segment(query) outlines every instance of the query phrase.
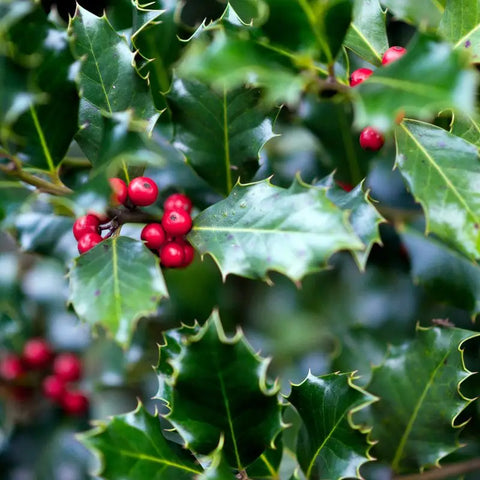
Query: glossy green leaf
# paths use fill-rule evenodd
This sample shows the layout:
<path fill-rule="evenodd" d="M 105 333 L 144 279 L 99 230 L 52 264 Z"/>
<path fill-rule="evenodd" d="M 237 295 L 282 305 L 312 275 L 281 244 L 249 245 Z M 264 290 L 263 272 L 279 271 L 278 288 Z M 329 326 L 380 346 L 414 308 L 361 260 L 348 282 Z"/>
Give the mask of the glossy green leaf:
<path fill-rule="evenodd" d="M 224 456 L 222 452 L 223 444 L 222 440 L 216 450 L 208 457 L 211 457 L 211 461 L 210 463 L 203 473 L 194 478 L 197 480 L 236 480 L 238 477 L 234 474 L 232 469 L 229 465 Z"/>
<path fill-rule="evenodd" d="M 473 62 L 478 63 L 480 60 L 480 2 L 477 0 L 448 0 L 440 23 L 439 32 L 447 39 L 453 43 L 456 49 L 464 50 L 470 53 Z"/>
<path fill-rule="evenodd" d="M 359 94 L 356 110 L 356 122 L 362 126 L 371 125 L 385 131 L 392 127 L 398 115 L 414 116 L 420 118 L 429 118 L 442 109 L 455 108 L 468 113 L 472 111 L 476 89 L 476 76 L 468 67 L 462 54 L 453 50 L 449 44 L 440 42 L 427 36 L 420 35 L 409 45 L 407 54 L 398 60 L 377 70 L 368 79 L 351 91 Z"/>
<path fill-rule="evenodd" d="M 458 112 L 454 112 L 453 119 L 451 125 L 450 131 L 452 134 L 462 138 L 475 145 L 480 148 L 480 123 L 476 114 L 472 116 Z"/>
<path fill-rule="evenodd" d="M 404 122 L 396 129 L 397 152 L 396 163 L 416 200 L 422 204 L 427 220 L 426 231 L 434 233 L 473 259 L 480 257 L 480 193 L 477 186 L 480 181 L 480 165 L 477 148 L 470 143 L 442 129 L 426 123 L 409 120 Z"/>
<path fill-rule="evenodd" d="M 459 448 L 457 437 L 460 429 L 454 427 L 457 416 L 471 402 L 460 394 L 459 386 L 470 374 L 463 365 L 462 350 L 464 341 L 479 334 L 471 331 L 453 328 L 436 328 L 419 328 L 415 339 L 396 347 L 392 347 L 384 362 L 379 366 L 374 368 L 372 380 L 367 390 L 381 399 L 371 406 L 373 426 L 372 437 L 378 441 L 373 453 L 389 463 L 395 472 L 417 471 L 425 467 L 437 465 L 440 459 Z"/>
<path fill-rule="evenodd" d="M 444 8 L 439 0 L 423 0 L 419 2 L 416 0 L 381 0 L 382 4 L 389 9 L 392 14 L 397 18 L 408 22 L 423 28 L 429 28 L 433 29 L 437 27 L 441 19 L 444 9 Z"/>
<path fill-rule="evenodd" d="M 332 64 L 340 50 L 352 18 L 353 0 L 300 0 L 293 2 L 286 0 L 267 0 L 270 10 L 268 22 L 262 27 L 272 43 L 296 53 L 314 57 L 323 62 Z"/>
<path fill-rule="evenodd" d="M 89 448 L 95 451 L 101 460 L 100 471 L 96 473 L 103 478 L 111 480 L 125 480 L 127 471 L 129 480 L 143 480 L 147 478 L 155 480 L 190 480 L 197 474 L 202 473 L 202 468 L 196 462 L 194 458 L 176 444 L 167 440 L 163 435 L 161 426 L 157 416 L 151 416 L 140 403 L 136 410 L 123 415 L 113 417 L 107 421 L 97 422 L 97 427 L 79 436 L 80 440 Z"/>
<path fill-rule="evenodd" d="M 355 232 L 365 245 L 365 250 L 361 251 L 351 251 L 360 268 L 364 270 L 370 251 L 374 244 L 381 244 L 379 229 L 379 223 L 385 221 L 381 215 L 374 206 L 369 198 L 368 193 L 363 192 L 363 183 L 358 185 L 348 193 L 334 183 L 333 174 L 317 184 L 328 188 L 328 197 L 336 206 L 349 213 L 349 220 Z"/>
<path fill-rule="evenodd" d="M 284 454 L 283 445 L 280 438 L 275 441 L 275 448 L 270 447 L 254 462 L 247 468 L 247 472 L 248 476 L 256 480 L 270 479 L 274 479 L 276 480 L 280 478 L 280 469 L 282 458 Z"/>
<path fill-rule="evenodd" d="M 182 78 L 194 78 L 213 85 L 217 90 L 238 88 L 246 84 L 261 88 L 265 93 L 265 101 L 271 105 L 283 103 L 297 104 L 307 79 L 298 76 L 293 68 L 291 54 L 279 50 L 261 42 L 254 42 L 239 36 L 229 34 L 219 30 L 211 43 L 206 41 L 202 37 L 192 40 L 178 66 L 178 71 Z"/>
<path fill-rule="evenodd" d="M 429 294 L 441 302 L 446 302 L 475 314 L 480 313 L 480 268 L 478 264 L 472 262 L 457 251 L 444 244 L 432 236 L 427 237 L 412 228 L 403 228 L 400 233 L 401 239 L 407 250 L 411 264 L 411 273 L 416 282 L 428 290 Z"/>
<path fill-rule="evenodd" d="M 329 257 L 335 252 L 342 249 L 362 250 L 364 246 L 346 220 L 346 213 L 329 201 L 327 189 L 311 187 L 295 180 L 289 189 L 277 187 L 266 181 L 245 185 L 237 184 L 227 199 L 217 203 L 203 212 L 195 218 L 192 231 L 188 237 L 191 242 L 202 255 L 207 253 L 212 256 L 218 265 L 224 278 L 231 273 L 251 278 L 265 278 L 269 271 L 277 271 L 297 281 L 307 274 L 324 268 Z"/>
<path fill-rule="evenodd" d="M 91 325 L 98 324 L 109 330 L 117 341 L 124 345 L 128 344 L 133 329 L 137 320 L 143 315 L 155 312 L 158 303 L 167 293 L 157 259 L 141 242 L 125 237 L 116 237 L 104 241 L 86 253 L 75 259 L 74 264 L 69 273 L 70 283 L 70 300 L 78 316 Z"/>
<path fill-rule="evenodd" d="M 345 38 L 345 46 L 352 50 L 356 54 L 365 60 L 375 65 L 381 65 L 382 54 L 389 48 L 385 24 L 386 18 L 386 14 L 382 9 L 378 0 L 356 0 L 353 12 L 353 20 Z"/>
<path fill-rule="evenodd" d="M 129 48 L 124 37 L 115 32 L 105 16 L 99 18 L 79 6 L 77 14 L 70 22 L 69 31 L 71 39 L 72 48 L 76 57 L 82 60 L 82 64 L 79 76 L 79 86 L 83 99 L 99 110 L 108 114 L 129 109 L 133 110 L 135 118 L 146 122 L 145 129 L 151 131 L 158 117 L 158 113 L 153 104 L 147 83 L 136 72 L 134 66 L 134 55 Z M 79 143 L 82 147 L 85 138 L 98 136 L 98 130 L 101 130 L 100 115 L 91 115 L 87 121 L 85 110 L 83 116 L 84 123 L 82 133 L 78 138 Z"/>
<path fill-rule="evenodd" d="M 317 377 L 310 373 L 301 384 L 292 386 L 291 394 L 288 398 L 297 410 L 303 421 L 303 425 L 299 435 L 297 450 L 298 460 L 307 479 L 321 479 L 338 480 L 344 478 L 361 478 L 359 470 L 361 465 L 372 459 L 368 452 L 372 444 L 367 437 L 368 429 L 362 428 L 354 423 L 353 418 L 354 413 L 375 402 L 376 398 L 353 384 L 354 377 L 350 374 L 333 374 Z"/>
<path fill-rule="evenodd" d="M 162 350 L 161 346 L 158 370 L 161 385 L 165 381 L 171 388 L 163 389 L 164 399 L 170 409 L 167 417 L 185 441 L 186 447 L 200 454 L 208 454 L 215 450 L 223 435 L 224 441 L 223 454 L 230 465 L 241 470 L 264 452 L 282 429 L 280 405 L 277 398 L 278 386 L 266 378 L 267 361 L 255 354 L 240 332 L 230 339 L 225 336 L 218 314 L 214 312 L 208 321 L 196 334 L 183 337 L 178 345 L 182 350 L 167 363 L 162 361 Z"/>
<path fill-rule="evenodd" d="M 201 83 L 178 78 L 174 82 L 168 96 L 168 100 L 175 128 L 174 146 L 184 153 L 188 162 L 211 186 L 224 195 L 228 195 L 237 180 L 249 181 L 258 168 L 259 151 L 267 140 L 273 137 L 272 120 L 266 116 L 258 106 L 259 92 L 252 89 L 246 89 L 217 93 Z"/>

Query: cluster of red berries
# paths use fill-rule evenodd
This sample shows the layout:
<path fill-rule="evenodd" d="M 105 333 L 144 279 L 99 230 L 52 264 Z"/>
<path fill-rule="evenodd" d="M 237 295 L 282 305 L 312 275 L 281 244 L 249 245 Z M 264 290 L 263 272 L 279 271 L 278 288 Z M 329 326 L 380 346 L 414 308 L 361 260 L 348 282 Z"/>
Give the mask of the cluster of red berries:
<path fill-rule="evenodd" d="M 88 398 L 85 393 L 71 385 L 82 377 L 82 365 L 77 355 L 67 352 L 55 354 L 47 341 L 42 338 L 32 338 L 26 342 L 21 355 L 9 351 L 0 358 L 0 378 L 14 386 L 33 385 L 32 376 L 36 372 L 41 374 L 41 389 L 44 396 L 60 406 L 65 413 L 72 415 L 81 415 L 87 412 L 89 404 Z"/>
<path fill-rule="evenodd" d="M 378 151 L 384 145 L 384 138 L 381 132 L 370 126 L 364 128 L 360 134 L 359 141 L 362 148 L 368 150 Z M 382 65 L 386 65 L 395 61 L 402 57 L 406 52 L 405 48 L 398 46 L 394 46 L 386 50 L 382 58 Z M 350 79 L 350 86 L 353 87 L 365 81 L 373 72 L 371 69 L 365 68 L 361 68 L 352 72 Z"/>
<path fill-rule="evenodd" d="M 166 267 L 175 268 L 182 268 L 188 266 L 194 259 L 194 250 L 184 237 L 192 229 L 192 202 L 185 194 L 177 193 L 169 196 L 164 203 L 164 212 L 160 221 L 147 224 L 142 230 L 141 237 L 147 247 L 155 253 L 159 255 L 161 264 Z M 136 177 L 130 181 L 128 185 L 120 178 L 113 178 L 109 180 L 112 190 L 111 202 L 115 206 L 123 205 L 127 210 L 133 211 L 140 207 L 152 205 L 157 199 L 159 191 L 155 182 L 150 177 Z M 91 213 L 77 219 L 73 226 L 73 232 L 78 244 L 78 249 L 81 254 L 86 252 L 106 238 L 118 227 L 117 220 Z M 110 229 L 105 237 L 101 237 L 101 232 Z"/>

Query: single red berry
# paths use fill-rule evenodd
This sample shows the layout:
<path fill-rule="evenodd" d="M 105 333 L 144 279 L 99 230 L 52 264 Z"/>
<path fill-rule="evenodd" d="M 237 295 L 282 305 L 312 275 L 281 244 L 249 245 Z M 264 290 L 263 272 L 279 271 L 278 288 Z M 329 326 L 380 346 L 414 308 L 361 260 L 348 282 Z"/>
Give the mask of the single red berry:
<path fill-rule="evenodd" d="M 404 47 L 397 46 L 393 46 L 386 50 L 382 58 L 382 65 L 386 65 L 397 60 L 403 56 L 407 51 Z"/>
<path fill-rule="evenodd" d="M 136 177 L 129 183 L 128 188 L 128 196 L 132 203 L 137 206 L 147 206 L 152 204 L 156 201 L 158 194 L 158 188 L 155 182 L 151 178 L 147 177 Z"/>
<path fill-rule="evenodd" d="M 7 381 L 13 381 L 19 378 L 25 373 L 25 369 L 22 361 L 19 355 L 12 353 L 10 353 L 1 359 L 0 364 L 0 377 Z"/>
<path fill-rule="evenodd" d="M 78 218 L 74 223 L 73 228 L 73 233 L 76 240 L 78 240 L 87 233 L 98 233 L 98 227 L 100 223 L 99 219 L 96 215 L 88 214 Z"/>
<path fill-rule="evenodd" d="M 53 401 L 61 401 L 65 393 L 65 381 L 54 374 L 49 376 L 45 377 L 42 383 L 42 389 L 44 396 Z"/>
<path fill-rule="evenodd" d="M 379 131 L 374 128 L 369 126 L 369 127 L 364 128 L 360 134 L 359 140 L 360 144 L 363 149 L 368 150 L 376 151 L 380 149 L 384 143 L 384 137 Z"/>
<path fill-rule="evenodd" d="M 192 226 L 192 221 L 191 217 L 189 213 L 182 209 L 176 209 L 174 210 L 165 211 L 162 217 L 162 225 L 167 235 L 179 236 L 187 234 L 191 230 Z"/>
<path fill-rule="evenodd" d="M 366 68 L 361 68 L 352 72 L 350 78 L 350 86 L 353 87 L 361 83 L 366 80 L 369 76 L 373 74 L 373 70 Z"/>
<path fill-rule="evenodd" d="M 185 258 L 184 249 L 182 245 L 175 241 L 172 241 L 165 244 L 160 250 L 160 263 L 166 267 L 175 268 L 183 266 L 184 258 Z"/>
<path fill-rule="evenodd" d="M 81 362 L 77 355 L 70 353 L 60 353 L 55 359 L 53 363 L 53 372 L 56 377 L 66 382 L 75 381 L 81 377 L 82 373 L 82 367 Z"/>
<path fill-rule="evenodd" d="M 41 338 L 32 338 L 25 343 L 23 350 L 23 359 L 26 365 L 32 368 L 43 368 L 47 366 L 54 355 L 49 344 L 45 339 Z"/>
<path fill-rule="evenodd" d="M 122 179 L 115 177 L 108 179 L 112 190 L 111 201 L 112 205 L 118 205 L 123 204 L 126 202 L 128 194 L 128 189 L 126 183 Z"/>
<path fill-rule="evenodd" d="M 62 407 L 67 414 L 74 415 L 81 415 L 86 413 L 89 406 L 89 402 L 87 396 L 83 392 L 76 390 L 66 390 L 61 398 L 61 403 Z"/>
<path fill-rule="evenodd" d="M 182 267 L 186 267 L 190 265 L 194 259 L 195 253 L 195 251 L 193 247 L 189 242 L 185 241 L 182 244 L 184 252 L 184 260 L 181 266 Z"/>
<path fill-rule="evenodd" d="M 144 241 L 147 248 L 154 250 L 158 250 L 167 240 L 165 232 L 161 224 L 157 223 L 150 223 L 145 226 L 142 230 L 141 235 L 141 239 Z"/>
<path fill-rule="evenodd" d="M 355 188 L 351 184 L 339 181 L 336 181 L 337 185 L 344 190 L 344 191 L 349 192 Z"/>
<path fill-rule="evenodd" d="M 86 252 L 95 246 L 103 240 L 103 238 L 97 233 L 87 233 L 81 237 L 78 242 L 78 250 L 80 254 L 82 254 Z"/>
<path fill-rule="evenodd" d="M 191 213 L 192 207 L 192 202 L 189 197 L 180 193 L 176 193 L 171 195 L 165 200 L 164 205 L 164 211 L 183 209 L 189 213 Z"/>

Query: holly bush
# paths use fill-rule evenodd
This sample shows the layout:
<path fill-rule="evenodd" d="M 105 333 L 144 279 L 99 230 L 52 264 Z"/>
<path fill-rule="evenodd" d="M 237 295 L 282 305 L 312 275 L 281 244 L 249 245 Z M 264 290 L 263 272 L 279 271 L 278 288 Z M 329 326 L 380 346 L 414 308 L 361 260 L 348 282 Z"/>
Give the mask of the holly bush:
<path fill-rule="evenodd" d="M 479 478 L 479 379 L 472 372 L 480 368 L 477 315 L 480 310 L 480 122 L 476 105 L 480 48 L 480 2 L 476 0 L 191 0 L 118 0 L 105 3 L 0 0 L 0 466 L 3 478 L 98 479 L 290 480 Z M 179 213 L 172 197 L 188 203 Z"/>

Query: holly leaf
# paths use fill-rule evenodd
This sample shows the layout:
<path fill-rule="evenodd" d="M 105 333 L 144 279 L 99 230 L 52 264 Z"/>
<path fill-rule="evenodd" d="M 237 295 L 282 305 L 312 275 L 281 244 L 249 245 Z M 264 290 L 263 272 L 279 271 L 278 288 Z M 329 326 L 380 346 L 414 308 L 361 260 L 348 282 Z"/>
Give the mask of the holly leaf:
<path fill-rule="evenodd" d="M 440 42 L 425 35 L 418 35 L 414 41 L 409 45 L 407 54 L 398 60 L 377 70 L 364 82 L 351 92 L 359 95 L 356 104 L 356 121 L 360 126 L 371 125 L 381 130 L 388 130 L 394 123 L 398 115 L 413 116 L 417 118 L 428 118 L 443 109 L 453 108 L 469 113 L 475 103 L 476 85 L 475 76 L 461 52 L 454 51 L 448 43 Z"/>
<path fill-rule="evenodd" d="M 405 21 L 411 24 L 433 29 L 437 27 L 441 19 L 444 10 L 442 4 L 437 0 L 423 0 L 422 2 L 418 2 L 415 0 L 381 0 L 382 4 L 389 9 L 392 14 L 397 18 Z"/>
<path fill-rule="evenodd" d="M 369 392 L 380 396 L 380 400 L 371 407 L 373 426 L 372 437 L 378 441 L 374 451 L 383 461 L 388 461 L 395 473 L 422 470 L 429 466 L 439 466 L 439 460 L 460 447 L 457 438 L 460 428 L 454 424 L 459 414 L 471 401 L 463 396 L 459 390 L 460 384 L 471 374 L 465 368 L 463 362 L 463 345 L 465 341 L 479 335 L 475 332 L 454 328 L 424 328 L 418 327 L 416 339 L 391 348 L 382 365 L 374 367 L 372 379 L 368 387 Z"/>
<path fill-rule="evenodd" d="M 223 455 L 230 466 L 242 470 L 264 452 L 282 429 L 281 412 L 277 397 L 278 385 L 269 381 L 266 377 L 267 361 L 255 354 L 239 330 L 233 338 L 227 338 L 224 334 L 218 313 L 214 312 L 197 334 L 182 337 L 181 350 L 167 365 L 160 360 L 157 372 L 161 383 L 166 382 L 172 387 L 163 390 L 163 398 L 170 410 L 166 417 L 173 425 L 185 441 L 185 447 L 201 454 L 210 454 L 224 437 Z M 163 347 L 160 347 L 160 359 Z"/>
<path fill-rule="evenodd" d="M 333 176 L 328 176 L 322 184 L 328 187 L 328 198 L 344 211 L 350 212 L 349 220 L 355 232 L 365 245 L 365 249 L 361 251 L 353 250 L 352 253 L 361 270 L 365 269 L 369 254 L 375 242 L 380 245 L 381 241 L 379 229 L 379 224 L 385 221 L 385 220 L 373 205 L 367 193 L 363 191 L 363 182 L 348 193 L 334 183 Z"/>
<path fill-rule="evenodd" d="M 353 20 L 350 26 L 345 39 L 345 46 L 350 49 L 356 54 L 365 60 L 377 66 L 381 65 L 382 56 L 389 46 L 386 31 L 386 14 L 382 9 L 378 0 L 357 0 L 354 5 L 353 16 Z"/>
<path fill-rule="evenodd" d="M 354 413 L 375 402 L 376 398 L 353 384 L 354 374 L 331 374 L 315 378 L 310 372 L 305 380 L 299 385 L 292 385 L 291 395 L 287 398 L 297 410 L 303 421 L 298 440 L 297 455 L 301 467 L 307 479 L 324 479 L 335 480 L 345 478 L 361 478 L 359 471 L 361 465 L 373 459 L 368 452 L 372 445 L 366 434 L 370 431 L 354 424 L 353 418 Z"/>
<path fill-rule="evenodd" d="M 439 27 L 439 33 L 454 44 L 455 49 L 467 51 L 471 54 L 471 60 L 477 64 L 480 60 L 480 14 L 478 0 L 464 0 L 460 2 L 456 1 L 447 1 L 445 9 Z"/>
<path fill-rule="evenodd" d="M 480 123 L 476 114 L 472 116 L 458 112 L 454 112 L 450 130 L 452 134 L 462 138 L 467 141 L 479 147 L 480 147 Z"/>
<path fill-rule="evenodd" d="M 147 83 L 136 72 L 134 66 L 134 53 L 130 51 L 125 38 L 117 33 L 110 24 L 105 16 L 98 17 L 79 6 L 76 16 L 70 21 L 69 30 L 73 52 L 77 58 L 82 60 L 78 81 L 81 95 L 84 100 L 101 112 L 109 114 L 131 109 L 135 118 L 145 122 L 145 131 L 151 131 L 159 115 L 153 104 Z M 87 142 L 89 136 L 98 137 L 98 131 L 102 128 L 100 114 L 86 116 L 88 111 L 84 105 L 82 113 L 83 128 L 77 138 L 81 148 Z"/>
<path fill-rule="evenodd" d="M 415 281 L 424 287 L 432 297 L 441 302 L 447 302 L 457 307 L 468 311 L 474 315 L 480 312 L 480 267 L 458 252 L 432 236 L 426 237 L 421 233 L 410 227 L 405 227 L 400 230 L 401 241 L 407 249 L 411 265 L 411 273 Z"/>
<path fill-rule="evenodd" d="M 3 174 L 0 174 L 0 225 L 3 230 L 15 222 L 18 211 L 27 199 L 32 194 L 31 190 L 29 190 L 20 182 L 14 181 L 4 177 Z"/>
<path fill-rule="evenodd" d="M 422 204 L 427 220 L 426 233 L 433 232 L 446 242 L 474 259 L 480 257 L 480 235 L 479 231 L 480 219 L 480 198 L 476 184 L 480 179 L 480 166 L 477 148 L 470 143 L 442 129 L 429 124 L 406 119 L 396 130 L 397 152 L 396 163 L 416 200 Z"/>
<path fill-rule="evenodd" d="M 250 180 L 258 168 L 259 151 L 265 143 L 274 136 L 272 129 L 272 120 L 264 115 L 258 106 L 259 92 L 252 89 L 241 89 L 229 92 L 218 93 L 201 83 L 178 78 L 174 82 L 171 90 L 168 95 L 168 101 L 176 131 L 174 145 L 185 154 L 188 162 L 211 186 L 224 195 L 228 195 L 237 179 Z"/>
<path fill-rule="evenodd" d="M 74 264 L 69 273 L 70 285 L 70 301 L 79 317 L 91 325 L 100 324 L 109 331 L 120 344 L 127 346 L 136 321 L 142 316 L 155 312 L 157 304 L 164 297 L 168 295 L 157 259 L 141 242 L 125 237 L 115 237 L 106 240 L 89 251 L 74 260 Z"/>
<path fill-rule="evenodd" d="M 329 257 L 335 252 L 343 249 L 362 250 L 364 246 L 346 220 L 347 213 L 336 206 L 329 200 L 327 190 L 309 186 L 296 179 L 288 189 L 274 186 L 267 180 L 245 185 L 237 183 L 228 198 L 210 207 L 195 218 L 193 229 L 187 238 L 202 255 L 208 253 L 216 262 L 224 278 L 231 273 L 251 278 L 266 278 L 268 271 L 278 271 L 295 281 L 307 274 L 324 268 Z"/>
<path fill-rule="evenodd" d="M 191 455 L 178 445 L 168 440 L 163 436 L 161 426 L 157 416 L 151 416 L 140 403 L 135 410 L 124 415 L 115 416 L 106 422 L 97 422 L 96 428 L 77 436 L 81 442 L 101 458 L 101 467 L 96 474 L 111 480 L 123 480 L 127 471 L 129 480 L 143 480 L 147 478 L 155 480 L 191 480 L 195 474 L 201 473 L 202 469 Z"/>

